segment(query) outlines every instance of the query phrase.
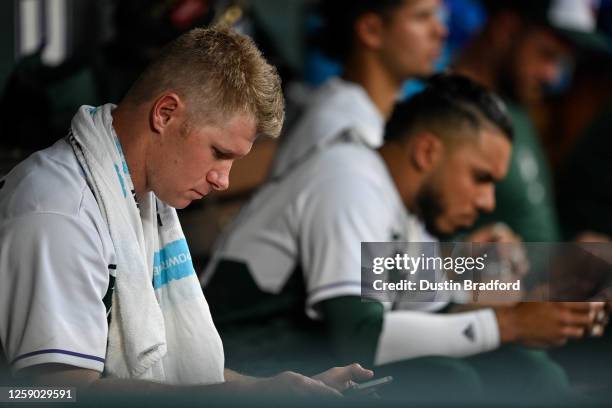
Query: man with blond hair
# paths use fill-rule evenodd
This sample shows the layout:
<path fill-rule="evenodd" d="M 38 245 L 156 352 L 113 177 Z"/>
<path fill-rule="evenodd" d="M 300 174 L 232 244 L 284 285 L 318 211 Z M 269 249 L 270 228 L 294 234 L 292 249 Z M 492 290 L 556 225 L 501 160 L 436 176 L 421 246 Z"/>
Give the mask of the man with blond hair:
<path fill-rule="evenodd" d="M 284 104 L 278 76 L 249 38 L 225 29 L 194 29 L 170 43 L 130 89 L 118 106 L 81 107 L 74 117 L 67 136 L 49 148 L 33 154 L 0 181 L 0 342 L 13 371 L 44 384 L 71 384 L 95 389 L 182 390 L 189 384 L 194 391 L 279 391 L 321 395 L 338 395 L 351 381 L 369 378 L 373 373 L 356 365 L 329 370 L 311 379 L 289 371 L 268 379 L 244 377 L 224 368 L 223 347 L 198 283 L 175 208 L 183 208 L 212 191 L 226 189 L 232 162 L 248 153 L 257 135 L 278 136 L 282 125 Z"/>

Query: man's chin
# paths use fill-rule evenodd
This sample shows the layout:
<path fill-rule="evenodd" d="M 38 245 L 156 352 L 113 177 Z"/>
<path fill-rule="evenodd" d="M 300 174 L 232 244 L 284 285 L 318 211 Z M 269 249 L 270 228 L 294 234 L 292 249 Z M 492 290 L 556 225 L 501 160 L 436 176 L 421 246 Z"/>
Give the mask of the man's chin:
<path fill-rule="evenodd" d="M 529 106 L 540 103 L 544 98 L 545 93 L 543 87 L 530 87 L 532 88 L 527 88 L 522 91 L 520 95 L 520 101 L 524 106 Z"/>
<path fill-rule="evenodd" d="M 451 235 L 452 236 L 456 236 L 461 235 L 461 236 L 470 232 L 473 226 L 473 224 L 472 224 L 468 226 L 460 226 L 456 227 Z"/>
<path fill-rule="evenodd" d="M 406 75 L 406 77 L 415 78 L 413 79 L 425 81 L 426 80 L 436 73 L 435 67 L 434 64 L 430 64 L 432 65 L 426 65 L 422 67 L 417 71 L 419 72 L 411 72 L 410 75 Z"/>
<path fill-rule="evenodd" d="M 452 237 L 453 233 L 448 231 L 444 226 L 441 226 L 439 222 L 434 220 L 424 220 L 425 228 L 429 234 L 430 234 L 442 241 L 444 241 Z"/>
<path fill-rule="evenodd" d="M 163 200 L 162 201 L 168 205 L 178 210 L 184 209 L 192 203 L 192 200 L 184 199 L 180 200 L 171 200 L 167 201 Z"/>
<path fill-rule="evenodd" d="M 434 234 L 432 231 L 432 234 L 441 241 L 450 241 L 454 236 L 457 231 L 458 230 L 446 230 L 439 228 L 438 228 Z"/>
<path fill-rule="evenodd" d="M 461 235 L 470 231 L 474 224 L 474 222 L 464 223 L 459 224 L 453 223 L 446 223 L 438 221 L 435 221 L 430 223 L 426 223 L 425 226 L 428 232 L 429 233 L 437 238 L 442 241 L 449 241 L 455 237 Z"/>

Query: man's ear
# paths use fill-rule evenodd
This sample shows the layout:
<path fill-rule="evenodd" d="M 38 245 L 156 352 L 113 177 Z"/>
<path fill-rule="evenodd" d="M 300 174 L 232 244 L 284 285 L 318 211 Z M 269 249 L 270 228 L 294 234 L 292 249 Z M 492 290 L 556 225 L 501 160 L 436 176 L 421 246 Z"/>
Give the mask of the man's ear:
<path fill-rule="evenodd" d="M 372 12 L 364 14 L 357 19 L 354 26 L 355 34 L 355 41 L 369 49 L 378 49 L 382 43 L 383 39 L 382 38 L 383 25 L 382 16 Z"/>
<path fill-rule="evenodd" d="M 171 122 L 178 120 L 180 122 L 185 113 L 186 106 L 180 97 L 175 93 L 171 92 L 162 94 L 154 103 L 151 112 L 151 118 L 150 118 L 152 130 L 156 133 L 163 133 L 163 132 Z"/>
<path fill-rule="evenodd" d="M 425 131 L 414 136 L 409 148 L 409 154 L 414 167 L 420 172 L 426 173 L 437 166 L 439 162 L 443 159 L 445 146 L 439 137 L 430 132 Z"/>

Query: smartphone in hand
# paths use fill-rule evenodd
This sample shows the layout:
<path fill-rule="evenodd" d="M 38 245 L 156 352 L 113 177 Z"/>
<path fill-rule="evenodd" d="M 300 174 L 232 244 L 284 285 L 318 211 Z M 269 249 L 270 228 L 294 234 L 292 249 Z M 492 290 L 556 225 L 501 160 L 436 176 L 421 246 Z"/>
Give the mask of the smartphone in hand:
<path fill-rule="evenodd" d="M 348 396 L 366 395 L 375 392 L 379 388 L 393 381 L 393 376 L 387 376 L 375 379 L 374 379 L 361 383 L 357 383 L 346 389 L 343 393 L 343 395 Z"/>

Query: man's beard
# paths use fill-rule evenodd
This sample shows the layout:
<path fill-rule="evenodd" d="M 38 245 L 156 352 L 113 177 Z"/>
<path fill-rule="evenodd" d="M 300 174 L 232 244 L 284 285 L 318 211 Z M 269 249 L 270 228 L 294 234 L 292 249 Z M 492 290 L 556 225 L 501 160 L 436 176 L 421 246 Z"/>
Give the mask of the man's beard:
<path fill-rule="evenodd" d="M 442 240 L 449 238 L 451 234 L 440 231 L 437 225 L 436 220 L 443 214 L 444 210 L 441 194 L 431 185 L 425 185 L 417 195 L 415 202 L 415 210 L 416 214 L 424 224 L 426 229 L 429 233 Z"/>

